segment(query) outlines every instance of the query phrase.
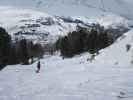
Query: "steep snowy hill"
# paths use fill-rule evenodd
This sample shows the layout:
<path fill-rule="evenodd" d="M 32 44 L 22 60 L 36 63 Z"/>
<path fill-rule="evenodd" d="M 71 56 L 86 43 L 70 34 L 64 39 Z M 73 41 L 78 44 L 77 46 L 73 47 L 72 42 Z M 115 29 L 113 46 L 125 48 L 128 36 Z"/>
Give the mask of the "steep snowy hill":
<path fill-rule="evenodd" d="M 103 12 L 111 12 L 122 15 L 128 18 L 132 18 L 133 20 L 133 10 L 132 12 L 133 1 L 131 0 L 56 0 L 56 3 L 55 0 L 0 0 L 0 5 L 16 6 L 22 8 L 30 8 L 35 9 L 49 13 L 53 15 L 61 15 L 82 16 L 97 16 L 103 14 Z"/>
<path fill-rule="evenodd" d="M 114 44 L 109 47 L 105 48 L 107 49 L 101 50 L 101 51 L 99 56 L 97 56 L 95 61 L 100 64 L 101 62 L 101 64 L 108 63 L 109 65 L 113 63 L 116 64 L 120 65 L 121 66 L 130 66 L 133 60 L 133 42 L 132 44 L 133 40 L 133 30 L 132 30 L 128 32 L 118 39 Z"/>

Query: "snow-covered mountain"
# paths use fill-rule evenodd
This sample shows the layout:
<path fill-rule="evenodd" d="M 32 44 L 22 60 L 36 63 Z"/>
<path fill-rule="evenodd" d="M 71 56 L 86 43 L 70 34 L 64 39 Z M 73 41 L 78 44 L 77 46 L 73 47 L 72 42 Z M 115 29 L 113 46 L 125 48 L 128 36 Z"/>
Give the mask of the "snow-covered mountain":
<path fill-rule="evenodd" d="M 22 35 L 21 33 L 25 33 L 23 35 L 25 38 L 37 40 L 40 40 L 40 37 L 42 40 L 54 41 L 60 36 L 65 35 L 69 32 L 76 30 L 77 25 L 82 25 L 80 26 L 88 27 L 94 24 L 99 24 L 105 27 L 106 28 L 118 29 L 121 27 L 125 28 L 126 29 L 130 29 L 130 28 L 132 25 L 132 21 L 128 20 L 125 18 L 121 16 L 111 13 L 106 13 L 106 15 L 102 16 L 101 15 L 93 17 L 74 16 L 65 16 L 67 17 L 61 16 L 52 16 L 48 14 L 41 12 L 33 10 L 26 9 L 22 9 L 14 7 L 1 6 L 0 9 L 1 14 L 0 19 L 0 26 L 4 27 L 13 37 Z"/>
<path fill-rule="evenodd" d="M 124 16 L 128 18 L 132 18 L 133 20 L 133 10 L 132 12 L 133 1 L 131 0 L 55 0 L 57 1 L 53 0 L 0 0 L 0 5 L 16 6 L 22 8 L 30 8 L 46 12 L 52 15 L 62 15 L 69 16 L 67 15 L 74 16 L 98 16 L 99 14 L 102 15 L 104 11 L 105 12 L 111 12 Z"/>

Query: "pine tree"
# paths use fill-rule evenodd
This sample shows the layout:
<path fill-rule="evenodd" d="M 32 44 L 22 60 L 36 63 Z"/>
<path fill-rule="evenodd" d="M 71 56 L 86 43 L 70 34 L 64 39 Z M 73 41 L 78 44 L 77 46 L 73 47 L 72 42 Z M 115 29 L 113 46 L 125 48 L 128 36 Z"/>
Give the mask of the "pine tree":
<path fill-rule="evenodd" d="M 11 38 L 9 34 L 8 36 L 8 34 L 4 28 L 0 27 L 0 64 L 1 66 L 0 67 L 5 66 L 9 61 L 9 57 L 8 59 L 9 53 L 9 52 L 11 45 Z"/>
<path fill-rule="evenodd" d="M 27 40 L 26 39 L 22 39 L 20 42 L 20 46 L 19 55 L 20 60 L 22 63 L 23 64 L 28 64 L 28 61 L 30 57 L 29 57 L 27 45 Z"/>

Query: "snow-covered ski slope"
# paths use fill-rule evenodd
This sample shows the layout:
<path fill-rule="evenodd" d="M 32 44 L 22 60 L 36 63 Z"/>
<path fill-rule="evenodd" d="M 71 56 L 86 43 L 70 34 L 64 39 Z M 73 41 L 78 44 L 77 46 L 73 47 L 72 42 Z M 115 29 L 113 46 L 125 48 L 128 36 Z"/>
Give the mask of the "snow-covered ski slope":
<path fill-rule="evenodd" d="M 132 42 L 133 40 L 133 32 L 132 30 L 128 32 L 119 38 L 114 44 L 109 47 L 105 48 L 107 49 L 101 50 L 101 55 L 98 56 L 96 60 L 97 61 L 101 60 L 99 59 L 106 59 L 104 60 L 99 61 L 103 63 L 107 62 L 106 63 L 108 62 L 108 64 L 111 64 L 113 62 L 121 65 L 122 66 L 127 66 L 131 64 L 131 61 L 133 61 L 133 46 L 132 48 L 133 44 Z M 127 45 L 130 45 L 130 51 L 127 50 Z"/>
<path fill-rule="evenodd" d="M 44 56 L 44 59 L 41 60 L 41 70 L 39 74 L 35 72 L 37 63 L 28 66 L 20 65 L 8 66 L 3 70 L 0 73 L 0 100 L 56 100 L 122 100 L 132 100 L 133 98 L 133 68 L 131 62 L 133 59 L 132 54 L 133 56 L 133 30 L 131 30 L 118 39 L 114 44 L 101 51 L 99 55 L 92 61 L 87 61 L 87 59 L 91 56 L 87 53 L 83 54 L 73 57 L 75 58 L 69 59 L 64 59 L 64 60 L 59 56 L 58 55 L 54 56 Z M 127 53 L 126 49 L 126 45 L 128 44 L 132 45 L 130 49 Z"/>

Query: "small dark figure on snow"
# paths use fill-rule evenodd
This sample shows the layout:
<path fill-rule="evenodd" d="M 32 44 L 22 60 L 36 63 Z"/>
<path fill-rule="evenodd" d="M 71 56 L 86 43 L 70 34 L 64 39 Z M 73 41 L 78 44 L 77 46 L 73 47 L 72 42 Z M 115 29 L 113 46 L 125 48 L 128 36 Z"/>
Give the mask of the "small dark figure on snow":
<path fill-rule="evenodd" d="M 40 66 L 41 68 L 40 61 L 38 61 L 37 66 L 37 71 L 35 72 L 39 73 L 40 71 Z"/>
<path fill-rule="evenodd" d="M 128 44 L 126 46 L 126 51 L 128 52 L 130 50 L 131 46 L 132 45 Z"/>

